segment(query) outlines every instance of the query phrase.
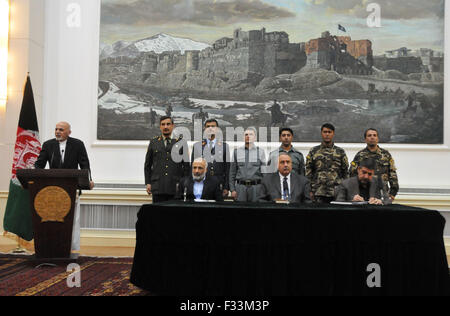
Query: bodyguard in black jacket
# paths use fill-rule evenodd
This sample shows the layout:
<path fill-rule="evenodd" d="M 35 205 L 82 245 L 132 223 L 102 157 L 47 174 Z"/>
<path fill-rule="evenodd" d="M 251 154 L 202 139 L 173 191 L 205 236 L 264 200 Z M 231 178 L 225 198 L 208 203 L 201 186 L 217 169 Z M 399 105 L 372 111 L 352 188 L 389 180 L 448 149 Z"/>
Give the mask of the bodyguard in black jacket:
<path fill-rule="evenodd" d="M 208 138 L 194 144 L 191 159 L 192 163 L 196 158 L 204 158 L 208 164 L 207 175 L 216 177 L 222 187 L 223 195 L 227 196 L 229 192 L 229 183 L 230 161 L 230 152 L 228 144 L 216 138 L 219 126 L 217 120 L 213 119 L 205 121 L 205 133 Z"/>

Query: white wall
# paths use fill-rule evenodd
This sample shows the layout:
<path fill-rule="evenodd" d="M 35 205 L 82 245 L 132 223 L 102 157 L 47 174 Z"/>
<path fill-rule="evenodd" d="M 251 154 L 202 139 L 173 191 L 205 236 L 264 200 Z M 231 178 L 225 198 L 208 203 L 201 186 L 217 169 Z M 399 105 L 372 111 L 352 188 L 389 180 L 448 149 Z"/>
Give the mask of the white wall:
<path fill-rule="evenodd" d="M 40 118 L 42 111 L 43 100 L 44 68 L 44 52 L 45 38 L 44 25 L 45 17 L 44 4 L 45 0 L 11 0 L 11 9 L 8 72 L 8 100 L 5 111 L 0 108 L 0 162 L 0 191 L 8 191 L 11 175 L 13 155 L 19 116 L 27 73 L 30 72 L 34 93 L 37 114 Z"/>
<path fill-rule="evenodd" d="M 54 124 L 62 119 L 72 123 L 72 136 L 84 140 L 89 153 L 95 182 L 108 183 L 144 183 L 143 168 L 147 142 L 102 142 L 96 140 L 96 122 L 98 67 L 98 52 L 100 13 L 100 0 L 46 0 L 46 16 L 44 105 L 40 121 L 42 141 L 53 137 Z M 420 188 L 450 188 L 450 169 L 447 165 L 450 160 L 450 114 L 449 93 L 445 94 L 445 146 L 382 145 L 392 153 L 396 161 L 401 187 Z M 81 8 L 81 24 L 79 28 L 69 28 L 66 20 L 71 13 L 66 11 L 68 4 L 78 3 Z M 350 160 L 355 154 L 365 144 L 338 144 L 346 149 Z M 450 36 L 450 23 L 446 17 L 446 56 L 450 56 L 449 42 Z M 297 146 L 305 155 L 314 144 L 298 144 Z M 446 62 L 446 78 L 449 74 L 449 63 Z M 447 4 L 446 9 L 447 17 L 450 9 Z M 448 81 L 445 92 L 449 92 Z"/>

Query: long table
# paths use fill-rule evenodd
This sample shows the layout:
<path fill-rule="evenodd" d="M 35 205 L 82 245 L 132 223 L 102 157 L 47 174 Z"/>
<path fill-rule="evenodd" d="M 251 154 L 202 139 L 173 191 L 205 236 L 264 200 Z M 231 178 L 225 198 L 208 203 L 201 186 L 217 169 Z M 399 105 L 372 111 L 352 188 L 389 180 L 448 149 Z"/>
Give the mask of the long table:
<path fill-rule="evenodd" d="M 436 211 L 396 205 L 386 206 L 286 205 L 273 204 L 201 203 L 166 202 L 161 204 L 143 205 L 139 212 L 136 227 L 136 247 L 130 280 L 135 285 L 156 295 L 267 296 L 296 295 L 450 295 L 450 279 L 443 238 L 445 219 Z"/>

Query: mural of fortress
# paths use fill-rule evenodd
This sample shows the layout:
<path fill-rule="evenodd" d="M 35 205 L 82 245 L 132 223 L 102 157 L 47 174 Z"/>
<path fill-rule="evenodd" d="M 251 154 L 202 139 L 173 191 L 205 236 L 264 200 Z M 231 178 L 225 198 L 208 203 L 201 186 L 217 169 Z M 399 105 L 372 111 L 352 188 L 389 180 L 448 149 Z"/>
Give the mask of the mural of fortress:
<path fill-rule="evenodd" d="M 332 36 L 328 31 L 321 34 L 321 38 L 310 40 L 305 47 L 306 53 L 308 57 L 307 62 L 307 67 L 312 68 L 321 68 L 329 70 L 333 70 L 341 74 L 353 74 L 366 75 L 371 74 L 371 69 L 373 65 L 373 54 L 371 41 L 367 40 L 359 40 L 353 41 L 349 36 Z"/>
<path fill-rule="evenodd" d="M 232 80 L 246 80 L 258 82 L 264 78 L 298 71 L 306 65 L 307 57 L 304 50 L 304 45 L 289 43 L 289 35 L 285 32 L 272 32 L 267 34 L 264 28 L 260 30 L 254 30 L 246 32 L 239 29 L 235 30 L 233 38 L 224 37 L 216 41 L 211 47 L 201 51 L 186 51 L 183 56 L 180 51 L 170 52 L 163 52 L 162 54 L 146 53 L 143 59 L 141 72 L 145 78 L 153 73 L 182 72 L 187 72 L 207 70 L 217 74 L 224 73 L 233 74 Z"/>
<path fill-rule="evenodd" d="M 140 81 L 144 82 L 152 76 L 159 75 L 170 76 L 180 83 L 186 79 L 186 74 L 201 74 L 203 79 L 213 72 L 215 77 L 227 82 L 246 82 L 256 85 L 265 78 L 277 76 L 283 74 L 293 74 L 302 69 L 322 69 L 334 71 L 340 74 L 359 75 L 372 75 L 375 67 L 379 70 L 396 70 L 406 74 L 428 72 L 443 72 L 443 56 L 434 56 L 432 51 L 428 49 L 422 49 L 413 56 L 404 48 L 399 50 L 387 52 L 388 55 L 373 57 L 372 42 L 366 39 L 360 40 L 353 40 L 348 36 L 334 36 L 328 32 L 323 32 L 320 38 L 310 40 L 303 43 L 290 43 L 288 34 L 284 31 L 276 32 L 268 32 L 264 29 L 245 31 L 241 29 L 235 30 L 232 38 L 226 37 L 219 39 L 210 47 L 203 50 L 187 51 L 168 51 L 158 54 L 154 52 L 145 52 L 134 58 L 125 56 L 111 57 L 101 60 L 101 64 L 129 65 L 131 72 L 140 74 Z"/>

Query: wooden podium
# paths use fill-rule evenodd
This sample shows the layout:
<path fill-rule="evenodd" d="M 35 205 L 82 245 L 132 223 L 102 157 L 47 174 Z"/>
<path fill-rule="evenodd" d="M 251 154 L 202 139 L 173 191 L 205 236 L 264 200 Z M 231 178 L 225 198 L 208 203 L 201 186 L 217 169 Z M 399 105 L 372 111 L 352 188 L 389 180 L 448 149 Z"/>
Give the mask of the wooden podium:
<path fill-rule="evenodd" d="M 89 189 L 89 170 L 55 169 L 24 169 L 17 171 L 17 176 L 23 187 L 29 190 L 30 194 L 32 213 L 32 218 L 34 233 L 35 259 L 71 259 L 71 247 L 73 223 L 75 209 L 76 189 Z"/>

